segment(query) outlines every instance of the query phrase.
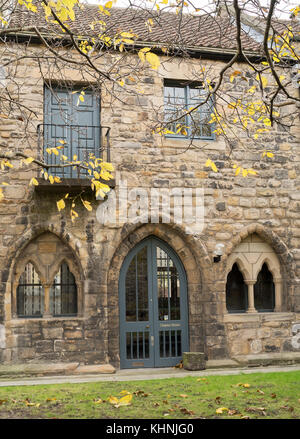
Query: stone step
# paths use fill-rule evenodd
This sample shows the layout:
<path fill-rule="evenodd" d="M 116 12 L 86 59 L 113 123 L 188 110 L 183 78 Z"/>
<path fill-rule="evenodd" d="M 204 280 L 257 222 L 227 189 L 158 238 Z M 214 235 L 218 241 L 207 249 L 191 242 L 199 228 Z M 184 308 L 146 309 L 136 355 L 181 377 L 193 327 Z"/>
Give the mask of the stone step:
<path fill-rule="evenodd" d="M 255 354 L 240 356 L 236 356 L 232 358 L 239 364 L 239 366 L 256 367 L 274 365 L 291 365 L 295 364 L 300 363 L 300 352 L 289 352 L 287 353 L 275 353 Z"/>
<path fill-rule="evenodd" d="M 33 376 L 65 375 L 106 374 L 112 374 L 116 372 L 115 368 L 109 364 L 95 365 L 81 365 L 77 361 L 72 363 L 40 363 L 4 365 L 0 365 L 0 377 Z"/>

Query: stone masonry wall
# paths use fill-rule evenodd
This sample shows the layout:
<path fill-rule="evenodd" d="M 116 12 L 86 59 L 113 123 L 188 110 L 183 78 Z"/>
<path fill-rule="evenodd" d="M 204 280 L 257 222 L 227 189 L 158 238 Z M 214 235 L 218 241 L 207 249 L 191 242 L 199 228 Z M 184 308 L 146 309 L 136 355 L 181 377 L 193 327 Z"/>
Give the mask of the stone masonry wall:
<path fill-rule="evenodd" d="M 282 132 L 275 127 L 257 143 L 249 141 L 246 133 L 240 133 L 240 142 L 234 139 L 230 156 L 223 140 L 207 141 L 197 140 L 190 148 L 188 140 L 164 138 L 152 132 L 151 123 L 163 109 L 163 79 L 193 79 L 199 60 L 174 60 L 165 63 L 156 71 L 146 68 L 138 85 L 125 85 L 134 89 L 143 88 L 143 95 L 126 94 L 126 87 L 119 87 L 118 93 L 128 105 L 116 100 L 112 103 L 108 90 L 102 89 L 101 124 L 111 126 L 111 160 L 116 169 L 117 182 L 116 193 L 120 189 L 119 180 L 127 181 L 128 188 L 204 188 L 205 223 L 202 232 L 195 228 L 192 235 L 186 233 L 185 225 L 155 225 L 146 232 L 161 236 L 176 250 L 183 261 L 189 279 L 188 292 L 194 299 L 189 312 L 190 326 L 196 321 L 191 335 L 194 348 L 205 350 L 206 358 L 212 359 L 228 357 L 256 351 L 264 352 L 289 350 L 292 322 L 300 322 L 300 256 L 299 133 L 299 124 Z M 142 226 L 121 222 L 104 226 L 97 221 L 96 208 L 106 202 L 91 199 L 94 210 L 90 213 L 81 206 L 77 207 L 79 218 L 73 224 L 67 211 L 58 212 L 56 206 L 59 194 L 37 192 L 28 182 L 37 172 L 36 167 L 21 165 L 14 161 L 14 172 L 7 171 L 2 180 L 9 180 L 10 185 L 4 188 L 5 199 L 0 203 L 0 361 L 77 361 L 89 363 L 113 362 L 117 366 L 119 361 L 118 296 L 117 285 L 118 271 L 110 271 L 114 266 L 119 267 L 126 254 L 143 234 L 136 233 Z M 53 233 L 75 255 L 81 271 L 80 284 L 82 291 L 82 314 L 79 318 L 19 319 L 13 317 L 12 296 L 15 263 L 20 258 L 27 244 L 45 231 Z M 280 262 L 284 281 L 284 293 L 289 299 L 285 308 L 286 318 L 274 312 L 270 318 L 260 315 L 241 322 L 232 320 L 226 316 L 225 293 L 227 258 L 242 239 L 256 231 L 274 250 Z M 31 137 L 25 138 L 22 122 L 17 118 L 0 122 L 0 140 L 7 150 L 16 148 L 36 157 L 37 153 L 36 125 L 43 121 L 43 102 L 44 84 L 37 66 L 24 59 L 19 62 L 15 80 L 22 85 L 20 96 L 38 115 L 29 129 Z M 232 168 L 234 161 L 258 171 L 258 176 L 235 177 Z M 219 264 L 213 263 L 213 252 L 217 243 L 225 244 L 225 253 Z M 222 61 L 203 60 L 204 64 L 215 71 L 222 67 Z M 208 155 L 220 169 L 217 173 L 204 166 Z M 274 158 L 261 160 L 262 151 L 271 148 L 276 151 Z M 237 82 L 235 91 L 242 96 L 246 88 Z M 69 79 L 85 81 L 70 70 Z M 180 256 L 181 249 L 194 257 Z M 119 258 L 119 264 L 114 265 L 115 258 Z M 176 236 L 182 241 L 176 245 Z M 241 148 L 246 142 L 248 150 Z"/>

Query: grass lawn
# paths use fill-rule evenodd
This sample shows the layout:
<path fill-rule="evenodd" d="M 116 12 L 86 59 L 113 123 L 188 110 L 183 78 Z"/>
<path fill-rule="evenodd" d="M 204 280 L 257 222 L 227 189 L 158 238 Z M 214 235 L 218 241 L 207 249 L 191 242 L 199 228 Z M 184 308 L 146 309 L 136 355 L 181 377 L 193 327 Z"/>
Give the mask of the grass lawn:
<path fill-rule="evenodd" d="M 171 419 L 195 419 L 199 418 L 216 419 L 222 418 L 239 419 L 244 418 L 257 419 L 261 418 L 266 419 L 300 419 L 300 370 L 290 372 L 244 374 L 227 376 L 189 377 L 155 380 L 120 382 L 101 382 L 69 384 L 0 387 L 0 419 L 12 418 L 35 419 L 45 418 L 68 419 Z M 127 396 L 123 401 L 131 404 L 124 406 L 120 405 L 120 399 Z"/>

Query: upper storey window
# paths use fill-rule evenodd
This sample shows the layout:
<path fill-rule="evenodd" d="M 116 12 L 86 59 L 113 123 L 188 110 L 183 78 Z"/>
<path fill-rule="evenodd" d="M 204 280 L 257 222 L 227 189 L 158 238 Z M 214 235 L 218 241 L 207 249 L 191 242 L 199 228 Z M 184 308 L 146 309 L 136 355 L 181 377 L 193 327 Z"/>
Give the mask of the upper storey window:
<path fill-rule="evenodd" d="M 164 85 L 164 106 L 165 122 L 169 122 L 167 126 L 167 130 L 175 134 L 168 133 L 168 136 L 172 137 L 204 139 L 214 140 L 214 124 L 209 123 L 213 109 L 213 102 L 211 98 L 206 102 L 207 92 L 200 83 L 187 84 L 180 81 L 173 81 L 167 80 Z M 185 113 L 193 108 L 197 108 L 189 115 Z"/>
<path fill-rule="evenodd" d="M 44 95 L 44 111 L 43 140 L 44 158 L 47 163 L 53 165 L 61 165 L 66 163 L 62 157 L 67 157 L 69 161 L 88 161 L 92 153 L 96 158 L 101 156 L 101 137 L 100 114 L 100 99 L 90 90 L 85 90 L 83 95 L 81 88 L 71 88 L 69 89 L 57 86 L 49 88 L 46 85 Z M 73 178 L 84 177 L 88 174 L 86 170 L 70 166 L 51 167 L 51 173 L 63 178 Z M 50 149 L 59 147 L 59 154 L 49 153 Z"/>

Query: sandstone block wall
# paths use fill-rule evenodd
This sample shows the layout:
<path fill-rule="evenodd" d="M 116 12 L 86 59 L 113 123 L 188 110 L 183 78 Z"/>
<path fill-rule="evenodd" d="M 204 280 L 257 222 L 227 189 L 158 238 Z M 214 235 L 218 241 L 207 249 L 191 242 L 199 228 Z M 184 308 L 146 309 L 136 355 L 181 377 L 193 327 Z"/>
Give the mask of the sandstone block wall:
<path fill-rule="evenodd" d="M 290 343 L 292 323 L 300 321 L 300 260 L 299 129 L 299 125 L 281 130 L 276 126 L 258 142 L 249 141 L 246 131 L 232 141 L 230 155 L 224 140 L 206 141 L 196 140 L 194 146 L 189 146 L 189 140 L 164 138 L 152 132 L 152 123 L 163 110 L 163 79 L 193 79 L 199 60 L 171 60 L 161 66 L 158 72 L 146 68 L 138 85 L 132 85 L 132 91 L 142 87 L 143 95 L 130 95 L 121 86 L 117 92 L 121 100 L 112 100 L 107 88 L 102 90 L 101 124 L 111 126 L 111 160 L 118 176 L 116 192 L 120 191 L 120 180 L 126 181 L 128 190 L 137 187 L 149 190 L 153 188 L 204 188 L 204 227 L 192 229 L 192 233 L 186 233 L 186 224 L 129 224 L 121 220 L 114 224 L 103 225 L 97 221 L 96 208 L 106 202 L 91 199 L 94 210 L 90 212 L 78 204 L 79 219 L 72 223 L 68 211 L 58 212 L 56 206 L 59 195 L 48 192 L 39 193 L 27 185 L 31 177 L 37 175 L 37 167 L 15 164 L 14 172 L 6 171 L 2 179 L 11 182 L 4 190 L 5 198 L 0 205 L 0 361 L 76 361 L 90 363 L 109 361 L 119 366 L 118 271 L 128 251 L 144 237 L 152 233 L 166 240 L 175 250 L 183 262 L 188 279 L 190 342 L 192 351 L 203 350 L 208 359 L 229 357 L 233 355 L 260 352 L 278 352 L 292 350 Z M 78 318 L 19 319 L 14 315 L 13 302 L 15 267 L 24 257 L 28 245 L 44 232 L 53 233 L 60 242 L 56 253 L 58 257 L 61 251 L 71 252 L 78 268 L 78 281 L 82 294 L 82 311 Z M 225 300 L 226 278 L 234 248 L 254 232 L 264 241 L 278 257 L 283 284 L 283 313 L 274 313 L 269 317 L 262 314 L 242 317 L 227 316 Z M 38 156 L 36 130 L 37 124 L 43 122 L 43 104 L 44 82 L 37 67 L 22 59 L 16 71 L 15 79 L 20 85 L 20 98 L 36 112 L 37 116 L 30 124 L 25 136 L 23 123 L 16 117 L 0 123 L 0 141 L 7 150 L 15 148 L 34 156 Z M 235 161 L 258 171 L 258 176 L 235 177 L 232 166 Z M 224 243 L 225 250 L 220 263 L 213 263 L 213 253 L 217 243 Z M 218 166 L 217 173 L 204 166 L 208 155 Z M 275 154 L 274 158 L 261 159 L 262 150 L 273 148 Z M 222 67 L 222 62 L 206 60 L 205 64 L 215 71 Z M 242 96 L 247 88 L 237 83 L 235 93 Z M 78 78 L 71 70 L 67 73 L 71 79 L 84 82 L 86 78 Z M 59 71 L 54 69 L 57 80 L 61 79 Z"/>

